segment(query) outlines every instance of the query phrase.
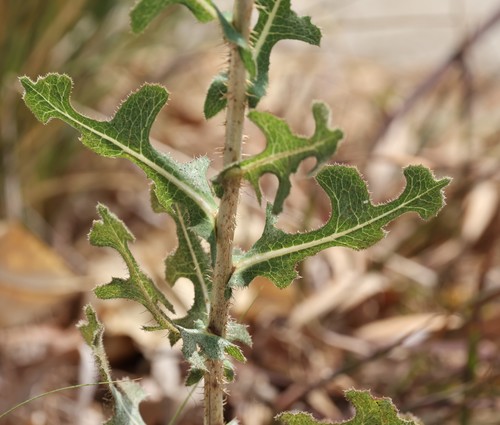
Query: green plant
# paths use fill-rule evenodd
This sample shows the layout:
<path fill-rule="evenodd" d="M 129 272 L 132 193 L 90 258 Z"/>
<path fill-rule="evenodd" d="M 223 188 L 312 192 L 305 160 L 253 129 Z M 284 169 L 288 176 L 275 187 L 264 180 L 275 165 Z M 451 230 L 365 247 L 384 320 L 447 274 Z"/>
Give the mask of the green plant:
<path fill-rule="evenodd" d="M 124 298 L 141 303 L 151 314 L 154 323 L 143 330 L 167 332 L 172 345 L 182 339 L 182 353 L 191 366 L 186 384 L 192 385 L 204 379 L 205 425 L 225 424 L 223 407 L 225 382 L 234 376 L 230 359 L 246 361 L 237 342 L 252 345 L 246 327 L 230 319 L 229 312 L 232 291 L 249 285 L 256 276 L 264 276 L 280 288 L 288 286 L 297 276 L 295 269 L 298 262 L 329 247 L 340 246 L 361 249 L 371 246 L 384 236 L 383 227 L 401 214 L 414 211 L 427 220 L 443 207 L 443 189 L 450 179 L 436 180 L 431 172 L 422 166 L 410 166 L 405 169 L 406 187 L 399 197 L 385 204 L 372 205 L 366 185 L 356 168 L 339 165 L 323 165 L 334 154 L 343 132 L 329 127 L 329 108 L 323 103 L 313 104 L 312 111 L 316 127 L 313 135 L 308 139 L 294 135 L 285 122 L 268 113 L 254 110 L 267 89 L 271 49 L 281 39 L 295 39 L 318 45 L 322 34 L 308 17 L 299 17 L 290 9 L 290 0 L 255 0 L 258 18 L 252 31 L 249 24 L 255 3 L 251 0 L 235 1 L 232 17 L 223 13 L 209 0 L 139 0 L 131 12 L 133 31 L 140 32 L 167 6 L 176 3 L 186 5 L 200 22 L 218 19 L 230 52 L 228 71 L 214 78 L 205 102 L 205 116 L 209 118 L 226 109 L 226 131 L 224 149 L 224 167 L 212 181 L 207 180 L 208 159 L 202 157 L 184 165 L 154 149 L 149 141 L 149 131 L 157 115 L 168 99 L 168 92 L 160 85 L 146 84 L 130 95 L 110 121 L 95 121 L 76 111 L 70 103 L 72 80 L 66 75 L 50 74 L 35 81 L 21 76 L 25 102 L 39 120 L 45 123 L 56 117 L 80 131 L 82 143 L 102 156 L 127 158 L 143 169 L 153 184 L 151 194 L 153 207 L 172 216 L 177 226 L 178 248 L 166 261 L 166 279 L 172 286 L 180 276 L 189 279 L 195 287 L 195 302 L 186 317 L 172 320 L 173 306 L 150 278 L 140 268 L 127 245 L 135 239 L 122 222 L 103 205 L 97 207 L 100 219 L 94 222 L 89 238 L 93 245 L 115 248 L 122 257 L 129 271 L 128 279 L 115 278 L 94 291 L 101 299 Z M 275 227 L 276 219 L 290 190 L 290 175 L 296 171 L 301 161 L 311 156 L 317 159 L 314 177 L 331 200 L 332 211 L 330 219 L 321 228 L 303 233 L 289 234 Z M 267 206 L 265 231 L 248 252 L 241 252 L 233 247 L 234 234 L 241 182 L 244 178 L 252 184 L 260 201 L 259 178 L 266 173 L 277 175 L 279 186 L 274 204 Z M 137 384 L 127 381 L 110 387 L 115 403 L 115 413 L 109 424 L 143 423 L 137 406 L 144 396 Z M 104 379 L 112 381 L 102 342 L 103 328 L 91 306 L 85 306 L 86 321 L 79 325 L 86 342 L 91 346 Z M 244 160 L 240 154 L 246 108 L 252 109 L 248 116 L 265 134 L 268 144 L 262 153 Z M 386 406 L 358 393 L 350 393 L 353 402 L 361 402 L 360 411 L 371 403 Z M 287 423 L 308 423 L 306 417 L 283 414 L 280 419 Z M 416 423 L 401 419 L 393 411 L 390 423 Z M 367 423 L 361 413 L 353 423 Z M 374 415 L 381 422 L 384 417 L 383 409 Z"/>

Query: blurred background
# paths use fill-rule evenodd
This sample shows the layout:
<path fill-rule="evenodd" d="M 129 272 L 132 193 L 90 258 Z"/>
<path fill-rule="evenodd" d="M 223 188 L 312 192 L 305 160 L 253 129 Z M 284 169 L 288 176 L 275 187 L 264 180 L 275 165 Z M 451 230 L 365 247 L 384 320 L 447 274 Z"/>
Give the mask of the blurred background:
<path fill-rule="evenodd" d="M 500 306 L 500 2 L 496 0 L 293 0 L 298 15 L 308 14 L 323 31 L 322 49 L 285 40 L 272 51 L 269 92 L 259 106 L 286 119 L 295 132 L 309 136 L 314 129 L 310 106 L 315 98 L 325 101 L 333 111 L 332 123 L 347 135 L 334 161 L 359 167 L 367 180 L 374 201 L 381 202 L 397 195 L 403 187 L 402 166 L 420 163 L 432 168 L 438 177 L 451 176 L 454 182 L 446 189 L 447 205 L 436 219 L 424 224 L 416 215 L 404 216 L 388 227 L 388 237 L 370 250 L 355 252 L 334 247 L 300 264 L 301 279 L 285 290 L 277 290 L 264 279 L 254 281 L 249 289 L 235 294 L 233 316 L 249 324 L 255 346 L 246 352 L 248 363 L 237 366 L 237 383 L 231 386 L 227 405 L 228 419 L 236 416 L 245 424 L 271 424 L 273 416 L 284 409 L 304 409 L 323 419 L 344 420 L 353 414 L 342 394 L 346 388 L 371 388 L 374 395 L 391 397 L 401 410 L 417 414 L 426 424 L 495 425 L 500 415 Z M 188 282 L 178 282 L 173 289 L 164 284 L 163 258 L 176 247 L 174 224 L 165 216 L 155 215 L 150 208 L 148 186 L 141 172 L 125 161 L 100 158 L 82 147 L 74 130 L 56 120 L 43 127 L 23 105 L 18 75 L 34 77 L 51 72 L 67 73 L 74 79 L 73 102 L 77 109 L 99 120 L 111 116 L 125 96 L 146 81 L 164 84 L 172 95 L 152 130 L 153 143 L 180 161 L 206 154 L 212 159 L 212 175 L 220 166 L 224 115 L 205 122 L 202 111 L 204 98 L 212 78 L 225 67 L 227 53 L 216 24 L 198 25 L 184 7 L 171 7 L 139 37 L 130 33 L 128 15 L 132 1 L 92 0 L 0 0 L 0 412 L 37 394 L 70 385 L 95 381 L 88 353 L 75 326 L 84 303 L 92 301 L 106 327 L 106 347 L 116 377 L 139 378 L 149 397 L 141 406 L 147 425 L 168 424 L 189 397 L 175 424 L 201 424 L 201 387 L 191 391 L 183 386 L 186 370 L 177 346 L 171 349 L 165 336 L 139 330 L 148 320 L 142 308 L 126 301 L 96 301 L 90 289 L 126 272 L 117 253 L 89 246 L 87 236 L 99 200 L 122 218 L 138 238 L 132 249 L 144 268 L 175 301 L 180 313 L 188 307 L 193 293 Z M 103 388 L 88 387 L 56 393 L 30 403 L 2 419 L 2 424 L 99 424 L 106 416 L 107 395 Z M 304 161 L 278 225 L 291 232 L 319 227 L 330 216 L 329 201 L 306 174 L 315 161 Z M 237 243 L 246 250 L 261 235 L 264 213 L 250 187 L 243 187 Z M 245 153 L 261 152 L 266 141 L 249 122 Z M 260 184 L 271 201 L 278 185 L 274 177 L 264 176 Z"/>

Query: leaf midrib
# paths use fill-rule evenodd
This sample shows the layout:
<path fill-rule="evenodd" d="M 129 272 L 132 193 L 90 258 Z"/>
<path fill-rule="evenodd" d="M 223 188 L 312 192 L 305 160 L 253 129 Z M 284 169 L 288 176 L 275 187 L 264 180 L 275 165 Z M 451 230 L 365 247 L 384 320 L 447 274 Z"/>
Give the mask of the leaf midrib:
<path fill-rule="evenodd" d="M 136 152 L 117 140 L 79 121 L 64 110 L 59 108 L 46 97 L 31 83 L 31 88 L 50 105 L 54 108 L 54 110 L 60 113 L 71 121 L 83 127 L 89 131 L 99 136 L 117 146 L 126 153 L 132 157 L 137 159 L 178 187 L 192 199 L 206 214 L 213 222 L 215 211 L 202 198 L 199 194 L 195 192 L 188 186 L 171 174 L 143 155 Z M 79 112 L 74 111 L 79 115 Z"/>
<path fill-rule="evenodd" d="M 313 144 L 297 148 L 297 149 L 280 152 L 276 154 L 270 155 L 254 161 L 252 162 L 248 162 L 248 166 L 242 165 L 241 170 L 245 172 L 250 172 L 255 169 L 272 162 L 279 161 L 282 159 L 311 151 L 311 154 L 314 155 L 317 151 L 318 147 L 321 147 L 326 144 L 331 140 L 328 138 L 317 140 Z M 308 140 L 302 139 L 307 143 Z M 266 153 L 264 151 L 262 154 Z"/>
<path fill-rule="evenodd" d="M 403 208 L 410 203 L 424 196 L 431 191 L 436 189 L 436 185 L 426 191 L 415 197 L 400 204 L 396 207 L 372 219 L 342 232 L 336 233 L 310 242 L 304 243 L 290 247 L 269 251 L 263 254 L 259 253 L 235 263 L 235 268 L 234 273 L 241 273 L 243 270 L 251 268 L 257 264 L 305 250 L 330 242 L 364 228 L 385 217 Z"/>
<path fill-rule="evenodd" d="M 183 217 L 178 206 L 176 208 L 178 215 L 179 223 L 181 227 L 190 255 L 192 259 L 193 264 L 195 268 L 195 273 L 199 281 L 202 290 L 205 303 L 208 312 L 210 310 L 209 297 L 207 284 L 204 277 L 200 264 L 196 255 L 196 252 L 191 242 L 190 236 L 188 232 L 187 227 L 183 219 Z"/>
<path fill-rule="evenodd" d="M 197 1 L 211 16 L 215 17 L 216 15 L 214 11 L 214 8 L 210 1 L 203 0 L 197 0 Z"/>
<path fill-rule="evenodd" d="M 268 13 L 268 18 L 259 37 L 258 36 L 257 42 L 254 47 L 253 53 L 253 57 L 256 62 L 260 54 L 262 48 L 270 32 L 270 30 L 273 24 L 278 10 L 281 4 L 281 0 L 277 0 L 273 8 L 269 14 Z"/>

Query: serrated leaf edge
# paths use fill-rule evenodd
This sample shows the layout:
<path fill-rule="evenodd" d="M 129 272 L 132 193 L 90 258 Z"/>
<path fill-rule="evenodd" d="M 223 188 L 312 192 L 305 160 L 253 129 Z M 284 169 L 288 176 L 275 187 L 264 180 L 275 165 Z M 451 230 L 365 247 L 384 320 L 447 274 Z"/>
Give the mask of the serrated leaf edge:
<path fill-rule="evenodd" d="M 206 202 L 190 187 L 173 175 L 144 156 L 142 156 L 117 140 L 101 132 L 96 130 L 82 122 L 79 121 L 56 106 L 32 85 L 52 75 L 59 76 L 63 76 L 71 80 L 71 86 L 73 86 L 73 82 L 67 74 L 49 73 L 43 76 L 39 76 L 35 82 L 27 76 L 20 77 L 20 81 L 25 81 L 30 83 L 31 89 L 35 92 L 54 108 L 54 110 L 67 118 L 67 119 L 106 140 L 123 150 L 129 156 L 145 164 L 160 175 L 181 189 L 205 212 L 206 216 L 214 222 L 215 212 L 213 208 Z M 163 86 L 156 84 L 145 84 L 140 88 L 129 94 L 129 96 L 137 92 L 144 86 L 156 86 L 166 90 Z M 46 123 L 53 119 L 51 116 Z M 80 115 L 85 116 L 79 112 Z"/>
<path fill-rule="evenodd" d="M 279 249 L 263 253 L 258 253 L 247 258 L 243 255 L 241 259 L 235 261 L 233 275 L 237 273 L 240 274 L 245 270 L 251 268 L 257 264 L 266 262 L 274 259 L 322 245 L 333 241 L 339 238 L 364 228 L 401 209 L 424 196 L 429 192 L 436 190 L 435 186 L 421 193 L 416 197 L 410 199 L 397 205 L 392 209 L 371 219 L 351 228 L 341 232 L 331 234 L 313 241 L 303 243 L 289 247 Z M 448 180 L 448 179 L 444 178 L 440 180 L 443 188 Z M 268 204 L 268 211 L 272 207 Z M 357 167 L 348 167 L 352 169 Z M 317 230 L 321 231 L 323 227 Z"/>

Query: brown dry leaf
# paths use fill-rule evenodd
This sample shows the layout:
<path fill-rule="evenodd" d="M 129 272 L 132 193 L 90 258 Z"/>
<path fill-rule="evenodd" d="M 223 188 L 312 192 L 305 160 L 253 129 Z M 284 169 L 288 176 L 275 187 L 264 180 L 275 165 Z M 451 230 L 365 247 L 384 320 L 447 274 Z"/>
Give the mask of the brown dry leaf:
<path fill-rule="evenodd" d="M 257 277 L 248 287 L 243 290 L 234 291 L 233 315 L 237 318 L 244 317 L 245 322 L 250 322 L 254 321 L 262 323 L 266 323 L 276 317 L 286 317 L 295 303 L 297 296 L 297 285 L 293 284 L 287 288 L 283 289 L 279 289 L 271 282 L 265 278 L 261 277 Z"/>
<path fill-rule="evenodd" d="M 386 277 L 379 273 L 372 272 L 372 273 L 361 274 L 356 272 L 342 275 L 342 278 L 336 281 L 332 281 L 322 289 L 304 300 L 293 309 L 290 315 L 290 322 L 292 326 L 299 327 L 330 312 L 334 311 L 345 312 L 353 308 L 369 298 L 385 290 L 388 285 Z"/>
<path fill-rule="evenodd" d="M 75 277 L 58 254 L 19 223 L 14 222 L 10 223 L 3 223 L 0 227 L 0 326 L 9 326 L 29 323 L 51 314 L 63 307 L 65 302 L 85 289 L 81 278 Z"/>
<path fill-rule="evenodd" d="M 406 344 L 416 343 L 426 339 L 432 333 L 440 331 L 444 329 L 455 329 L 461 326 L 462 320 L 459 316 L 434 313 L 418 313 L 401 316 L 396 316 L 371 322 L 357 329 L 353 334 L 357 337 L 372 342 L 378 345 L 385 345 L 390 344 L 407 337 L 404 342 Z"/>
<path fill-rule="evenodd" d="M 500 192 L 498 184 L 492 181 L 485 181 L 476 185 L 470 192 L 465 200 L 465 208 L 462 221 L 462 236 L 467 242 L 472 243 L 476 242 L 484 233 L 497 213 L 500 200 Z"/>
<path fill-rule="evenodd" d="M 339 408 L 335 405 L 327 391 L 324 389 L 318 389 L 308 393 L 307 400 L 310 405 L 325 418 L 334 419 L 341 419 L 343 415 Z"/>

